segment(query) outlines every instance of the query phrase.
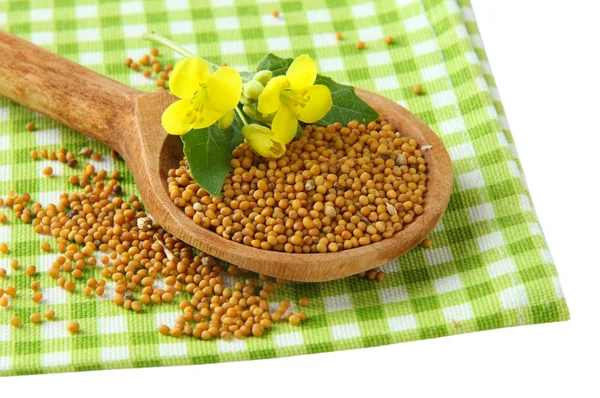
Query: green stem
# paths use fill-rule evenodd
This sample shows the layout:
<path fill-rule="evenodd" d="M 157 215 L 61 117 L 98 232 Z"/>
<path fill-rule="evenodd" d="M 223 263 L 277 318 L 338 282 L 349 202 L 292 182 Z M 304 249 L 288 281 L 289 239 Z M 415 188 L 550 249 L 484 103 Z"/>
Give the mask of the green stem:
<path fill-rule="evenodd" d="M 153 32 L 146 32 L 142 34 L 141 38 L 147 40 L 155 42 L 166 46 L 170 48 L 174 51 L 186 57 L 196 57 L 202 59 L 210 65 L 215 69 L 219 69 L 220 66 L 204 59 L 191 52 L 165 37 L 157 34 Z"/>
<path fill-rule="evenodd" d="M 245 126 L 248 126 L 248 123 L 242 112 L 237 105 L 235 108 L 234 108 L 240 118 Z"/>

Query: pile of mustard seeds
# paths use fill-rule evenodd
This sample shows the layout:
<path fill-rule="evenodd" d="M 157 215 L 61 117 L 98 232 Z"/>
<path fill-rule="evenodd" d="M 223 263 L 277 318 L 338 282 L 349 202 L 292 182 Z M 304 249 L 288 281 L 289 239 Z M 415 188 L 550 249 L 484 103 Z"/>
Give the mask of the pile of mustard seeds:
<path fill-rule="evenodd" d="M 424 197 L 427 190 L 427 165 L 422 150 L 415 140 L 404 137 L 384 120 L 380 119 L 365 125 L 352 120 L 346 127 L 338 123 L 327 126 L 305 125 L 303 137 L 293 140 L 282 157 L 278 159 L 264 158 L 254 153 L 246 142 L 234 149 L 231 165 L 233 170 L 225 181 L 221 197 L 212 196 L 193 179 L 186 160 L 181 161 L 179 167 L 169 171 L 168 184 L 170 197 L 195 223 L 235 242 L 261 249 L 292 253 L 318 253 L 335 252 L 372 244 L 391 237 L 424 212 Z"/>

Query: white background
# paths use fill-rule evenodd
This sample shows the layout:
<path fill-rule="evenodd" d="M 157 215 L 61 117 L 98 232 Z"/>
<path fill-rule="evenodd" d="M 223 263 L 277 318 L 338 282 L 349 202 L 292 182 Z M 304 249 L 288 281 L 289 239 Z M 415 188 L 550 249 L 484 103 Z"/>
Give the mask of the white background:
<path fill-rule="evenodd" d="M 271 360 L 198 366 L 125 370 L 2 378 L 0 382 L 2 397 L 36 391 L 38 396 L 58 396 L 79 394 L 87 396 L 204 396 L 211 394 L 227 397 L 236 395 L 285 396 L 377 397 L 382 396 L 427 397 L 599 397 L 600 391 L 597 380 L 600 373 L 599 325 L 600 267 L 599 253 L 600 199 L 598 192 L 600 164 L 600 77 L 599 53 L 600 25 L 597 0 L 472 0 L 476 15 L 527 177 L 535 205 L 558 269 L 572 317 L 568 322 L 505 329 L 375 348 Z"/>

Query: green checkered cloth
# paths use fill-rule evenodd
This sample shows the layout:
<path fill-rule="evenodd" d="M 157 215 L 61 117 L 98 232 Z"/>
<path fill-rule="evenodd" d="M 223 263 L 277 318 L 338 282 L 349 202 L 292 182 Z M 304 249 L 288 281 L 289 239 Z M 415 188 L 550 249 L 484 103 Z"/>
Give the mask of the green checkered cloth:
<path fill-rule="evenodd" d="M 111 302 L 110 287 L 102 298 L 88 298 L 59 289 L 46 273 L 56 254 L 42 253 L 39 243 L 45 240 L 7 211 L 9 222 L 0 226 L 0 242 L 7 242 L 11 253 L 0 256 L 0 266 L 8 269 L 10 258 L 38 266 L 44 298 L 41 305 L 31 302 L 28 287 L 30 279 L 21 268 L 0 281 L 0 286 L 15 285 L 20 291 L 8 309 L 0 308 L 0 375 L 9 375 L 113 368 L 195 364 L 287 356 L 381 345 L 519 325 L 568 320 L 569 314 L 553 262 L 535 213 L 469 0 L 311 0 L 307 1 L 233 0 L 96 1 L 9 0 L 0 3 L 0 27 L 122 82 L 143 90 L 153 90 L 147 79 L 123 66 L 125 57 L 137 58 L 152 46 L 138 38 L 143 31 L 155 30 L 216 63 L 224 62 L 244 70 L 254 67 L 268 50 L 286 58 L 306 53 L 318 60 L 319 72 L 334 79 L 386 95 L 412 111 L 438 133 L 452 157 L 455 175 L 454 190 L 446 215 L 431 234 L 433 248 L 418 248 L 383 267 L 388 276 L 382 284 L 355 277 L 324 283 L 288 284 L 277 289 L 272 301 L 290 299 L 297 311 L 299 297 L 310 297 L 309 319 L 299 327 L 278 323 L 263 337 L 228 342 L 166 337 L 156 331 L 160 323 L 172 324 L 179 311 L 175 304 L 147 306 L 141 314 L 126 311 Z M 0 193 L 27 192 L 43 204 L 56 200 L 60 193 L 73 191 L 67 180 L 71 170 L 56 161 L 31 161 L 29 151 L 43 147 L 55 150 L 64 147 L 74 152 L 91 143 L 86 137 L 9 101 L 0 98 Z M 132 194 L 137 190 L 124 162 L 107 157 L 96 165 L 121 171 L 125 191 Z M 53 308 L 57 319 L 36 325 L 29 323 L 29 314 Z M 67 333 L 66 322 L 78 319 L 82 331 L 73 337 Z M 51 164 L 58 176 L 41 179 L 41 168 Z M 163 65 L 178 59 L 172 52 L 162 48 Z M 19 328 L 9 326 L 9 319 L 17 314 L 25 321 Z M 29 133 L 23 126 L 33 120 L 38 130 Z M 367 49 L 358 52 L 353 44 L 362 39 Z M 425 93 L 417 97 L 411 90 L 418 83 Z M 101 152 L 108 156 L 110 149 L 91 142 Z M 386 35 L 394 37 L 393 46 L 383 42 Z M 342 32 L 344 39 L 336 42 L 334 32 Z M 272 9 L 280 10 L 280 18 L 271 17 Z M 100 268 L 86 273 L 99 277 Z"/>

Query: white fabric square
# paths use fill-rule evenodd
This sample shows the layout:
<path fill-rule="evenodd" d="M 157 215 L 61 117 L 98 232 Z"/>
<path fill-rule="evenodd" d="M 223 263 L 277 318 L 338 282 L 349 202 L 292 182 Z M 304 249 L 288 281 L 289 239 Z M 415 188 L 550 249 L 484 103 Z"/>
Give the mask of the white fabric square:
<path fill-rule="evenodd" d="M 506 258 L 493 263 L 488 265 L 487 268 L 490 277 L 494 278 L 513 273 L 517 271 L 516 264 L 512 258 Z"/>
<path fill-rule="evenodd" d="M 103 317 L 98 319 L 98 332 L 101 334 L 106 334 L 127 333 L 127 322 L 125 316 L 112 316 L 110 317 Z"/>
<path fill-rule="evenodd" d="M 344 70 L 344 63 L 342 58 L 340 57 L 335 57 L 333 58 L 321 58 L 319 61 L 320 65 L 320 69 L 322 72 L 339 71 Z"/>
<path fill-rule="evenodd" d="M 507 165 L 509 169 L 511 176 L 518 178 L 522 177 L 521 176 L 521 173 L 517 164 L 517 163 L 511 160 L 507 162 Z"/>
<path fill-rule="evenodd" d="M 65 352 L 60 352 L 44 354 L 42 356 L 42 366 L 47 367 L 63 366 L 71 364 L 70 350 Z"/>
<path fill-rule="evenodd" d="M 54 32 L 32 32 L 30 38 L 31 42 L 38 45 L 48 45 L 53 44 L 54 40 Z"/>
<path fill-rule="evenodd" d="M 11 239 L 10 238 L 11 232 L 10 234 L 10 229 L 11 229 L 10 225 L 0 225 L 0 242 L 8 243 Z M 6 256 L 1 256 L 5 258 L 0 258 L 0 261 L 5 260 L 3 263 L 7 261 L 10 263 L 10 259 Z M 4 268 L 8 271 L 9 266 L 8 268 L 2 267 Z"/>
<path fill-rule="evenodd" d="M 474 316 L 471 305 L 468 303 L 463 304 L 451 307 L 447 307 L 442 309 L 446 319 L 449 321 L 461 321 L 465 320 L 472 319 Z"/>
<path fill-rule="evenodd" d="M 211 3 L 212 7 L 216 8 L 221 7 L 227 7 L 232 6 L 234 5 L 233 0 L 212 0 Z"/>
<path fill-rule="evenodd" d="M 439 108 L 457 103 L 457 100 L 455 94 L 452 90 L 447 90 L 447 91 L 436 93 L 430 96 L 432 102 L 435 108 Z"/>
<path fill-rule="evenodd" d="M 469 37 L 468 31 L 466 29 L 463 25 L 460 25 L 455 28 L 455 30 L 456 34 L 459 39 L 463 39 Z"/>
<path fill-rule="evenodd" d="M 373 4 L 373 3 L 368 2 L 370 3 L 359 4 L 354 6 L 352 6 L 352 13 L 354 18 L 361 18 L 370 16 L 375 15 L 375 8 Z"/>
<path fill-rule="evenodd" d="M 394 272 L 398 272 L 399 270 L 399 264 L 396 258 L 393 260 L 386 263 L 380 267 L 381 270 L 387 273 Z"/>
<path fill-rule="evenodd" d="M 155 316 L 155 324 L 157 328 L 161 325 L 164 324 L 170 327 L 174 324 L 177 318 L 177 317 L 182 314 L 178 312 L 167 312 L 163 313 L 157 313 Z"/>
<path fill-rule="evenodd" d="M 438 50 L 436 41 L 434 40 L 430 40 L 419 43 L 418 43 L 412 46 L 414 54 L 418 56 L 426 54 L 437 51 Z"/>
<path fill-rule="evenodd" d="M 479 58 L 475 52 L 466 52 L 464 55 L 467 61 L 472 64 L 479 64 L 480 62 Z"/>
<path fill-rule="evenodd" d="M 329 10 L 327 9 L 320 9 L 316 10 L 310 10 L 306 11 L 306 14 L 308 22 L 313 23 L 323 22 L 327 22 L 331 20 L 331 16 Z"/>
<path fill-rule="evenodd" d="M 66 304 L 68 301 L 68 294 L 66 290 L 62 288 L 58 287 L 52 288 L 45 288 L 40 291 L 43 293 L 43 298 L 42 300 L 43 304 L 50 305 Z"/>
<path fill-rule="evenodd" d="M 481 205 L 473 207 L 468 208 L 467 210 L 469 217 L 470 221 L 473 223 L 484 221 L 491 220 L 495 218 L 495 213 L 493 205 L 490 203 L 486 203 Z"/>
<path fill-rule="evenodd" d="M 40 254 L 38 258 L 38 271 L 41 272 L 46 272 L 50 270 L 51 268 L 52 263 L 56 260 L 57 256 L 56 254 Z"/>
<path fill-rule="evenodd" d="M 479 169 L 474 171 L 458 175 L 458 179 L 461 189 L 465 190 L 477 188 L 481 188 L 485 186 L 485 180 L 483 174 Z"/>
<path fill-rule="evenodd" d="M 277 37 L 267 38 L 267 46 L 270 52 L 271 51 L 288 50 L 292 48 L 291 42 L 289 37 L 287 36 L 283 36 L 281 37 Z"/>
<path fill-rule="evenodd" d="M 165 5 L 167 10 L 184 10 L 189 9 L 189 1 L 187 0 L 165 0 Z"/>
<path fill-rule="evenodd" d="M 528 223 L 528 225 L 530 232 L 534 235 L 543 235 L 543 233 L 540 225 L 536 222 L 530 222 L 532 223 Z"/>
<path fill-rule="evenodd" d="M 438 79 L 444 77 L 448 76 L 447 70 L 444 64 L 437 64 L 439 65 L 434 65 L 420 70 L 422 76 L 425 81 L 430 81 Z"/>
<path fill-rule="evenodd" d="M 502 306 L 505 309 L 512 309 L 529 305 L 528 297 L 524 285 L 518 285 L 499 292 L 499 295 Z"/>
<path fill-rule="evenodd" d="M 485 236 L 480 237 L 477 239 L 480 250 L 482 252 L 493 249 L 498 249 L 504 245 L 504 239 L 501 232 L 498 231 Z"/>
<path fill-rule="evenodd" d="M 134 86 L 137 86 L 151 84 L 152 82 L 151 78 L 149 78 L 145 77 L 142 73 L 130 73 L 130 84 Z"/>
<path fill-rule="evenodd" d="M 240 340 L 236 339 L 228 341 L 223 340 L 219 339 L 217 342 L 217 351 L 221 353 L 242 352 L 247 349 L 245 340 Z"/>
<path fill-rule="evenodd" d="M 130 2 L 121 3 L 120 8 L 121 14 L 138 14 L 143 13 L 144 9 L 142 1 L 134 1 Z"/>
<path fill-rule="evenodd" d="M 7 23 L 7 14 L 4 12 L 0 12 L 0 25 L 3 25 Z"/>
<path fill-rule="evenodd" d="M 405 20 L 404 23 L 407 32 L 411 32 L 424 28 L 429 27 L 429 23 L 427 17 L 422 14 Z"/>
<path fill-rule="evenodd" d="M 7 325 L 0 325 L 0 342 L 8 341 L 11 340 L 11 327 L 13 326 Z"/>
<path fill-rule="evenodd" d="M 114 169 L 114 161 L 112 157 L 111 156 L 103 155 L 101 160 L 98 161 L 91 159 L 88 160 L 88 163 L 94 166 L 96 170 L 104 169 L 108 172 L 113 171 Z"/>
<path fill-rule="evenodd" d="M 41 192 L 37 194 L 37 202 L 39 202 L 42 206 L 46 207 L 49 203 L 57 204 L 59 200 L 60 196 L 63 191 L 51 191 L 47 192 Z M 53 164 L 52 165 L 54 166 L 53 170 L 56 166 L 57 165 Z M 41 171 L 40 169 L 40 173 L 41 175 Z"/>
<path fill-rule="evenodd" d="M 505 134 L 502 132 L 497 132 L 496 135 L 500 146 L 505 147 L 509 147 L 509 143 L 507 139 Z"/>
<path fill-rule="evenodd" d="M 56 144 L 61 144 L 61 135 L 59 129 L 48 129 L 46 130 L 35 130 L 36 143 L 38 146 L 42 146 Z"/>
<path fill-rule="evenodd" d="M 102 347 L 100 353 L 100 357 L 101 361 L 106 362 L 125 360 L 129 359 L 129 346 L 118 346 L 116 347 Z"/>
<path fill-rule="evenodd" d="M 9 116 L 10 116 L 8 107 L 3 107 L 1 108 L 0 109 L 0 122 L 9 120 Z"/>
<path fill-rule="evenodd" d="M 368 42 L 369 41 L 379 40 L 383 38 L 383 31 L 381 27 L 378 26 L 376 27 L 363 28 L 358 30 L 359 38 L 362 41 Z"/>
<path fill-rule="evenodd" d="M 393 302 L 400 302 L 408 300 L 409 297 L 406 288 L 403 286 L 398 286 L 398 287 L 383 289 L 379 290 L 379 293 L 382 303 L 385 304 Z"/>
<path fill-rule="evenodd" d="M 348 339 L 358 337 L 361 335 L 359 325 L 355 323 L 350 324 L 338 325 L 331 327 L 332 335 L 334 340 Z"/>
<path fill-rule="evenodd" d="M 170 30 L 172 34 L 186 34 L 193 33 L 193 26 L 192 21 L 174 21 L 169 23 Z"/>
<path fill-rule="evenodd" d="M 159 344 L 159 355 L 162 357 L 167 357 L 182 356 L 187 355 L 187 347 L 186 343 L 171 343 L 169 344 Z"/>
<path fill-rule="evenodd" d="M 240 54 L 245 52 L 244 42 L 241 40 L 235 40 L 231 41 L 223 41 L 219 44 L 221 45 L 221 50 L 222 54 Z"/>
<path fill-rule="evenodd" d="M 129 38 L 135 37 L 136 38 L 140 37 L 142 34 L 148 30 L 145 24 L 137 24 L 135 25 L 127 25 L 123 26 L 124 37 Z"/>
<path fill-rule="evenodd" d="M 443 294 L 462 289 L 463 285 L 459 275 L 453 275 L 443 278 L 437 279 L 433 281 L 435 290 L 439 294 Z"/>
<path fill-rule="evenodd" d="M 558 277 L 552 277 L 552 282 L 554 286 L 557 298 L 564 298 L 564 294 L 562 290 L 562 287 L 560 281 Z"/>
<path fill-rule="evenodd" d="M 85 5 L 81 6 L 76 6 L 75 9 L 75 15 L 77 19 L 84 18 L 96 17 L 98 13 L 98 10 L 97 5 Z"/>
<path fill-rule="evenodd" d="M 417 1 L 415 0 L 397 0 L 396 2 L 398 7 L 404 7 L 415 3 Z"/>
<path fill-rule="evenodd" d="M 480 35 L 478 34 L 471 34 L 470 37 L 472 43 L 474 48 L 479 48 L 483 49 L 484 48 L 483 41 Z"/>
<path fill-rule="evenodd" d="M 0 181 L 10 181 L 12 178 L 12 166 L 10 165 L 3 165 L 1 166 L 0 167 Z"/>
<path fill-rule="evenodd" d="M 215 18 L 215 25 L 216 29 L 222 31 L 239 29 L 239 22 L 238 18 L 234 16 L 229 16 L 231 17 L 223 17 Z"/>
<path fill-rule="evenodd" d="M 463 118 L 458 117 L 458 118 L 451 119 L 440 122 L 440 132 L 443 134 L 449 134 L 466 131 L 467 129 Z"/>
<path fill-rule="evenodd" d="M 489 91 L 488 87 L 487 82 L 483 77 L 477 77 L 475 80 L 479 90 L 482 91 Z"/>
<path fill-rule="evenodd" d="M 426 260 L 429 265 L 436 265 L 441 264 L 447 262 L 453 261 L 453 256 L 450 247 L 443 247 L 436 249 L 430 249 L 423 251 Z"/>
<path fill-rule="evenodd" d="M 519 202 L 520 200 L 521 209 L 524 211 L 532 211 L 533 209 L 533 207 L 530 200 L 528 196 L 521 194 L 523 195 L 519 195 Z"/>
<path fill-rule="evenodd" d="M 1 356 L 0 359 L 0 370 L 8 370 L 12 369 L 12 358 L 8 356 Z M 0 21 L 1 23 L 1 19 Z"/>
<path fill-rule="evenodd" d="M 336 296 L 324 297 L 324 302 L 326 312 L 332 312 L 339 311 L 348 310 L 353 308 L 349 295 L 342 295 Z"/>
<path fill-rule="evenodd" d="M 492 105 L 487 107 L 487 111 L 490 118 L 494 119 L 498 119 L 499 116 L 495 106 Z M 481 89 L 481 91 L 487 91 L 487 84 L 484 79 L 482 79 L 486 86 L 485 88 Z"/>
<path fill-rule="evenodd" d="M 390 331 L 394 332 L 398 332 L 415 329 L 418 327 L 417 321 L 415 315 L 408 315 L 406 316 L 396 317 L 388 319 L 388 324 Z"/>
<path fill-rule="evenodd" d="M 541 255 L 544 262 L 548 264 L 554 264 L 554 261 L 550 251 L 546 249 L 540 249 L 540 255 Z"/>
<path fill-rule="evenodd" d="M 85 42 L 96 41 L 100 40 L 100 33 L 99 29 L 95 28 L 90 28 L 86 29 L 78 29 L 76 33 L 78 42 Z"/>
<path fill-rule="evenodd" d="M 390 76 L 386 77 L 376 78 L 374 80 L 376 88 L 380 91 L 396 89 L 400 87 L 400 84 L 398 80 L 397 76 Z"/>
<path fill-rule="evenodd" d="M 38 9 L 34 9 L 30 10 L 30 21 L 34 22 L 45 21 L 51 20 L 53 17 L 53 10 L 50 8 L 42 8 Z"/>
<path fill-rule="evenodd" d="M 103 53 L 101 52 L 81 52 L 83 53 L 79 53 L 79 60 L 80 64 L 87 66 L 92 65 L 101 65 L 104 63 L 103 58 Z"/>
<path fill-rule="evenodd" d="M 261 19 L 263 26 L 269 27 L 274 26 L 283 26 L 285 25 L 285 21 L 284 17 L 280 14 L 277 18 L 273 16 L 269 13 L 261 16 Z"/>
<path fill-rule="evenodd" d="M 6 271 L 6 275 L 10 275 L 15 271 L 10 267 L 10 263 L 11 259 L 9 258 L 0 258 L 0 268 L 4 268 Z M 2 226 L 4 227 L 0 227 L 0 233 L 5 236 L 10 233 L 9 230 L 10 226 Z M 8 240 L 3 240 L 5 241 L 0 241 L 1 242 L 9 243 L 8 242 Z"/>
<path fill-rule="evenodd" d="M 391 64 L 392 63 L 392 59 L 390 53 L 387 51 L 382 51 L 378 52 L 374 52 L 370 54 L 367 58 L 367 62 L 368 66 L 374 66 Z"/>
<path fill-rule="evenodd" d="M 325 33 L 327 34 L 314 34 L 313 37 L 313 41 L 315 46 L 318 47 L 326 47 L 333 46 L 337 45 L 337 41 L 335 38 L 334 34 L 330 33 Z"/>
<path fill-rule="evenodd" d="M 68 321 L 64 321 L 53 320 L 40 323 L 40 332 L 41 338 L 45 340 L 52 339 L 64 338 L 69 337 L 70 334 L 67 329 Z"/>
<path fill-rule="evenodd" d="M 451 158 L 455 161 L 467 158 L 471 158 L 475 156 L 475 151 L 472 142 L 468 142 L 466 143 L 450 147 L 447 148 Z"/>
<path fill-rule="evenodd" d="M 303 336 L 301 332 L 295 332 L 291 333 L 280 334 L 274 335 L 274 339 L 277 346 L 281 347 L 296 346 L 304 344 Z"/>

